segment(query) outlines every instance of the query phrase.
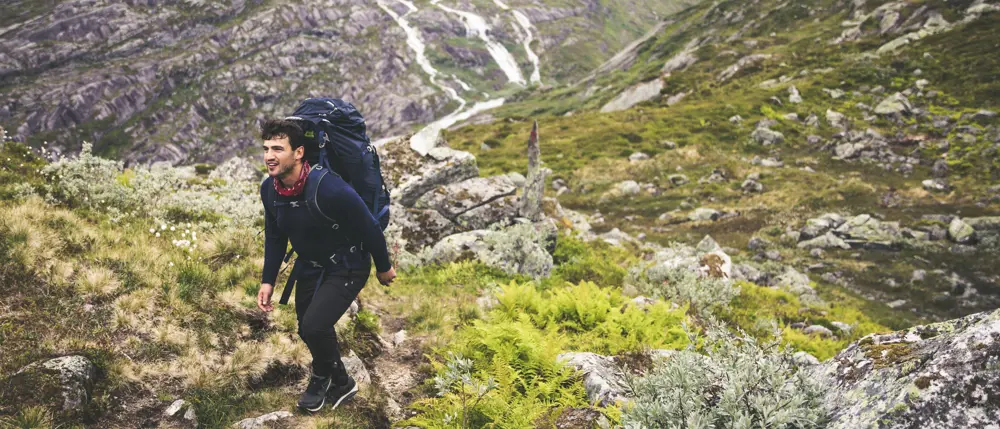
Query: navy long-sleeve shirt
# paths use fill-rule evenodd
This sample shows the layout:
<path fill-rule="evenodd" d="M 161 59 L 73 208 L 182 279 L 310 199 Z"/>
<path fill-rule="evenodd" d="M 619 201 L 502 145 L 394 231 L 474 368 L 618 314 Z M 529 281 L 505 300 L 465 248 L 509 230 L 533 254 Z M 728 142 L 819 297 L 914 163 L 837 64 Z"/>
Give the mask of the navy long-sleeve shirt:
<path fill-rule="evenodd" d="M 310 214 L 305 202 L 305 192 L 298 196 L 286 197 L 271 191 L 279 205 L 272 208 L 265 207 L 265 235 L 264 264 L 262 272 L 262 283 L 275 283 L 289 240 L 299 259 L 311 261 L 325 262 L 335 253 L 340 261 L 329 269 L 336 270 L 369 271 L 372 258 L 379 273 L 388 271 L 391 267 L 386 243 L 381 229 L 361 198 L 349 184 L 337 175 L 327 174 L 320 183 L 317 193 L 318 206 L 323 213 L 335 221 L 336 229 Z M 273 178 L 268 178 L 260 185 L 262 203 L 266 205 L 268 188 L 273 186 Z M 311 175 L 307 180 L 316 178 Z"/>

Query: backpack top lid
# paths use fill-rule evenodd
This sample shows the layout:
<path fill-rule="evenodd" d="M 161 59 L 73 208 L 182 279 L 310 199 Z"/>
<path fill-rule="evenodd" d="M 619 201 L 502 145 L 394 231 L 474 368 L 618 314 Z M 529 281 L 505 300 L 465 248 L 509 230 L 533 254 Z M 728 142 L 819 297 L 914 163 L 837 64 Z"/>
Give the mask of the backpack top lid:
<path fill-rule="evenodd" d="M 305 138 L 314 140 L 317 148 L 316 166 L 323 166 L 338 174 L 354 188 L 383 229 L 388 225 L 389 193 L 382 177 L 378 155 L 366 132 L 366 124 L 362 114 L 350 103 L 336 98 L 311 98 L 303 101 L 287 119 L 301 121 Z"/>

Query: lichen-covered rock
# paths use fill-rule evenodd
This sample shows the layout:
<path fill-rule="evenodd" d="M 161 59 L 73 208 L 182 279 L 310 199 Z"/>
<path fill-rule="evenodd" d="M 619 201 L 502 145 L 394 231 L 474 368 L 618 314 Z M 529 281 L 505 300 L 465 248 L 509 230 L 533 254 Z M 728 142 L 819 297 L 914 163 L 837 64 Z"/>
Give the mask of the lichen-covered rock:
<path fill-rule="evenodd" d="M 876 114 L 889 115 L 907 113 L 912 109 L 911 105 L 908 99 L 902 94 L 897 92 L 897 93 L 885 98 L 876 106 L 874 111 Z"/>
<path fill-rule="evenodd" d="M 454 233 L 456 229 L 455 223 L 445 217 L 435 210 L 426 209 L 407 208 L 394 203 L 390 208 L 391 217 L 390 228 L 399 228 L 399 232 L 405 241 L 408 249 L 417 250 L 425 246 L 430 246 L 437 242 L 444 237 Z"/>
<path fill-rule="evenodd" d="M 688 216 L 688 219 L 692 221 L 713 221 L 718 219 L 724 214 L 717 210 L 709 208 L 704 207 L 700 207 L 691 212 Z"/>
<path fill-rule="evenodd" d="M 898 222 L 887 222 L 881 221 L 867 214 L 862 214 L 849 219 L 834 230 L 834 234 L 840 237 L 853 248 L 877 249 L 882 250 L 896 249 L 902 246 L 903 240 L 902 232 Z"/>
<path fill-rule="evenodd" d="M 422 209 L 434 209 L 449 219 L 456 219 L 459 215 L 503 197 L 513 195 L 517 190 L 516 186 L 507 175 L 488 177 L 479 177 L 441 186 L 426 193 L 416 201 L 415 207 Z"/>
<path fill-rule="evenodd" d="M 5 380 L 0 380 L 0 386 L 4 386 L 0 391 L 0 412 L 11 412 L 31 406 L 41 406 L 58 413 L 75 414 L 83 411 L 89 402 L 96 375 L 96 368 L 86 357 L 73 355 L 60 357 L 30 364 Z M 17 408 L 7 409 L 13 405 Z"/>
<path fill-rule="evenodd" d="M 590 403 L 596 403 L 601 406 L 614 405 L 617 401 L 628 402 L 632 395 L 623 371 L 618 367 L 613 358 L 588 352 L 570 352 L 558 355 L 557 360 L 575 368 L 582 373 L 584 386 Z"/>
<path fill-rule="evenodd" d="M 826 112 L 826 118 L 829 124 L 834 127 L 837 128 L 845 129 L 847 125 L 846 117 L 844 114 L 828 109 Z"/>
<path fill-rule="evenodd" d="M 446 263 L 464 260 L 477 260 L 485 264 L 502 270 L 510 274 L 519 274 L 539 278 L 548 276 L 554 266 L 551 254 L 538 242 L 542 241 L 538 234 L 548 235 L 534 229 L 534 225 L 517 225 L 502 231 L 490 230 L 476 230 L 450 235 L 434 245 L 430 252 L 427 262 Z"/>
<path fill-rule="evenodd" d="M 470 230 L 477 229 L 485 229 L 495 224 L 502 222 L 508 222 L 517 217 L 520 206 L 520 199 L 516 196 L 511 195 L 496 199 L 472 209 L 460 215 L 456 218 L 456 222 L 461 228 Z"/>
<path fill-rule="evenodd" d="M 762 127 L 755 129 L 751 136 L 756 143 L 766 146 L 781 143 L 784 141 L 784 135 L 781 133 L 765 127 Z"/>
<path fill-rule="evenodd" d="M 796 104 L 801 103 L 803 100 L 798 90 L 795 85 L 791 85 L 788 89 L 789 95 L 789 102 Z"/>
<path fill-rule="evenodd" d="M 421 156 L 407 147 L 400 147 L 396 146 L 389 156 L 384 157 L 383 169 L 384 175 L 392 190 L 391 195 L 394 202 L 407 207 L 412 206 L 424 194 L 438 187 L 476 177 L 479 173 L 475 157 L 470 153 L 456 150 L 445 147 L 438 147 L 431 149 L 426 157 Z"/>
<path fill-rule="evenodd" d="M 955 217 L 951 222 L 948 229 L 948 234 L 949 238 L 957 243 L 966 244 L 973 242 L 975 238 L 975 229 L 958 217 Z"/>
<path fill-rule="evenodd" d="M 1000 362 L 1000 309 L 940 323 L 912 328 L 888 334 L 872 334 L 849 346 L 835 357 L 815 368 L 813 373 L 829 382 L 829 393 L 826 400 L 832 419 L 827 427 L 831 429 L 877 428 L 933 428 L 937 429 L 988 428 L 1000 422 Z"/>
<path fill-rule="evenodd" d="M 834 213 L 828 213 L 816 218 L 810 219 L 806 221 L 806 225 L 800 230 L 800 239 L 805 240 L 814 238 L 824 234 L 828 231 L 841 225 L 845 222 L 844 218 L 838 214 Z"/>
<path fill-rule="evenodd" d="M 839 237 L 828 231 L 823 235 L 807 240 L 802 241 L 797 244 L 797 248 L 808 249 L 822 249 L 835 248 L 848 249 L 852 248 L 849 244 Z"/>

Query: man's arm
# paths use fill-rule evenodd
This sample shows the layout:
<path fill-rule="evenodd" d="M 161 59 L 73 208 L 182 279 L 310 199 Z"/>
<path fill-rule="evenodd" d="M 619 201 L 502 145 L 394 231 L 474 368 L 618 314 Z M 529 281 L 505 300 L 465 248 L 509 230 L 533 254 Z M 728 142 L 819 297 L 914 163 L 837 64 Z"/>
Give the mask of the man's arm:
<path fill-rule="evenodd" d="M 389 256 L 384 234 L 376 221 L 359 195 L 347 184 L 343 182 L 342 186 L 331 187 L 332 193 L 331 198 L 320 199 L 321 208 L 325 214 L 329 215 L 340 224 L 340 230 L 344 232 L 352 242 L 358 242 L 363 243 L 364 249 L 370 253 L 374 261 L 377 272 L 382 273 L 388 272 L 393 269 Z"/>
<path fill-rule="evenodd" d="M 261 279 L 262 284 L 268 284 L 273 285 L 276 280 L 279 270 L 287 249 L 288 237 L 278 227 L 276 218 L 272 215 L 273 207 L 266 207 L 266 202 L 265 193 L 269 191 L 265 186 L 273 186 L 271 180 L 265 180 L 261 186 L 261 200 L 264 205 L 265 227 L 264 262 Z"/>

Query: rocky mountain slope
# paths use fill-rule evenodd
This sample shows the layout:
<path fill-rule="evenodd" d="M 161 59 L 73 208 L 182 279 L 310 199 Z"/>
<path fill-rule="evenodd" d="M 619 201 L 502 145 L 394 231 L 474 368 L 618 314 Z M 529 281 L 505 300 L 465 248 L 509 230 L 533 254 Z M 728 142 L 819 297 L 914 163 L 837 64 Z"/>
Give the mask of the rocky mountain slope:
<path fill-rule="evenodd" d="M 980 427 L 1000 419 L 997 384 L 1000 223 L 996 90 L 999 5 L 990 1 L 731 1 L 695 5 L 659 22 L 598 66 L 547 86 L 544 51 L 539 86 L 532 86 L 530 55 L 514 61 L 528 87 L 489 88 L 442 63 L 432 47 L 410 65 L 449 113 L 418 133 L 381 142 L 385 173 L 393 191 L 392 254 L 402 274 L 391 289 L 370 284 L 338 328 L 352 373 L 367 385 L 346 407 L 309 414 L 292 412 L 308 361 L 289 306 L 263 318 L 253 305 L 261 262 L 260 215 L 254 189 L 261 173 L 244 157 L 216 165 L 131 167 L 89 154 L 49 164 L 40 149 L 6 142 L 0 162 L 0 194 L 12 203 L 0 209 L 0 282 L 16 286 L 0 308 L 0 426 L 41 427 L 64 423 L 109 427 L 453 427 L 562 428 L 688 426 L 735 427 L 744 421 L 766 427 Z M 497 81 L 516 80 L 517 74 L 477 19 L 458 12 L 497 8 L 514 25 L 527 4 L 492 1 L 458 6 L 447 3 L 375 3 L 412 53 L 432 35 L 406 39 L 425 14 L 455 15 L 462 40 L 479 40 Z M 489 94 L 458 91 L 460 80 Z M 502 44 L 515 59 L 520 41 Z"/>
<path fill-rule="evenodd" d="M 523 137 L 510 131 L 527 125 L 526 119 L 542 118 L 545 163 L 554 171 L 550 185 L 564 206 L 590 214 L 599 233 L 615 228 L 662 243 L 679 240 L 694 244 L 707 233 L 748 260 L 791 262 L 821 285 L 848 290 L 889 306 L 870 311 L 942 319 L 997 307 L 996 226 L 1000 206 L 999 122 L 996 101 L 1000 66 L 992 53 L 1000 44 L 993 31 L 1000 21 L 999 4 L 986 1 L 944 2 L 839 1 L 789 2 L 760 1 L 743 3 L 725 2 L 691 8 L 578 84 L 537 93 L 531 98 L 490 111 L 496 122 L 453 129 L 446 136 L 452 147 L 473 151 L 486 175 L 523 169 Z"/>
<path fill-rule="evenodd" d="M 622 2 L 480 2 L 338 1 L 334 2 L 253 0 L 213 1 L 84 1 L 4 3 L 0 10 L 0 125 L 10 131 L 13 139 L 58 152 L 79 150 L 81 140 L 96 142 L 97 151 L 132 162 L 169 161 L 174 163 L 217 162 L 251 146 L 257 119 L 288 114 L 300 100 L 312 96 L 333 96 L 351 100 L 365 113 L 374 138 L 403 133 L 451 112 L 467 99 L 470 103 L 523 89 L 526 85 L 555 84 L 577 77 L 655 24 L 665 14 L 679 10 L 687 2 L 643 2 L 635 14 Z"/>

